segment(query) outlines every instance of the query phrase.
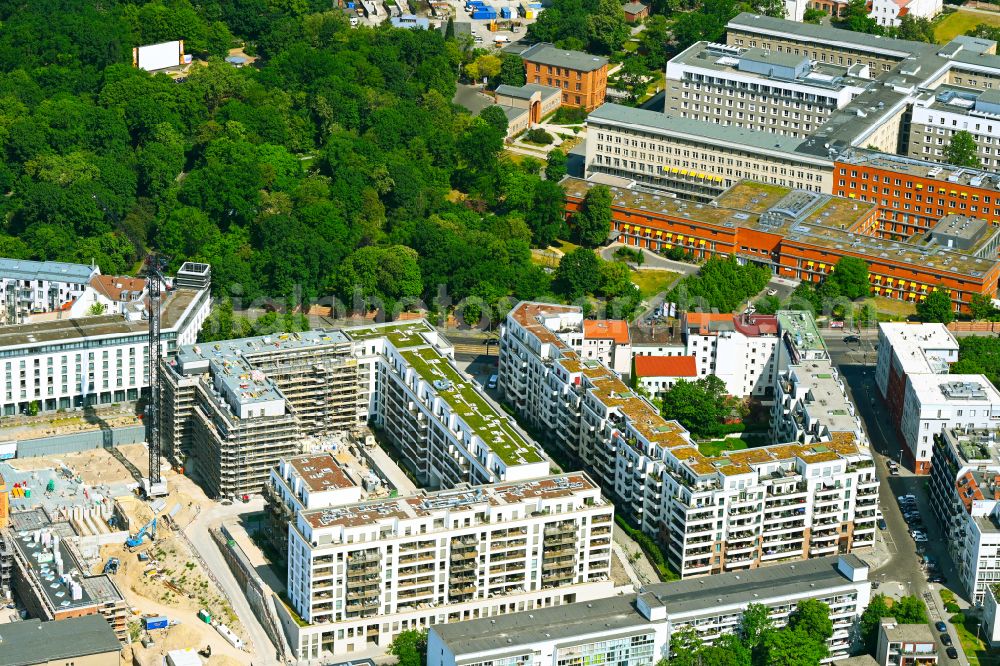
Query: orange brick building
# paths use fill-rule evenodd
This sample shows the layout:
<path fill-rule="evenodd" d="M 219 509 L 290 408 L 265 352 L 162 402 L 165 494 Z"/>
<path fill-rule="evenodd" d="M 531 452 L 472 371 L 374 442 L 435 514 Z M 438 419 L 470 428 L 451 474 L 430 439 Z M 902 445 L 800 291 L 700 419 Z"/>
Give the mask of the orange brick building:
<path fill-rule="evenodd" d="M 875 236 L 879 222 L 876 204 L 748 181 L 735 185 L 709 204 L 700 204 L 631 189 L 613 188 L 613 237 L 620 242 L 657 251 L 679 246 L 700 259 L 728 255 L 770 267 L 780 277 L 818 282 L 831 271 L 842 256 L 854 256 L 867 261 L 873 294 L 910 302 L 922 301 L 935 288 L 948 288 L 956 311 L 964 313 L 973 294 L 985 294 L 996 298 L 1000 260 L 975 257 L 939 247 L 891 242 Z M 567 193 L 567 212 L 574 212 L 592 183 L 568 177 L 562 181 Z"/>
<path fill-rule="evenodd" d="M 900 156 L 860 151 L 853 151 L 841 155 L 834 164 L 831 194 L 873 203 L 880 207 L 878 236 L 893 240 L 905 240 L 932 227 L 937 221 L 951 213 L 980 218 L 1000 227 L 1000 175 L 986 171 L 920 161 Z"/>
<path fill-rule="evenodd" d="M 526 83 L 558 88 L 562 90 L 562 104 L 575 107 L 584 107 L 588 113 L 604 103 L 606 94 L 608 59 L 578 51 L 559 49 L 549 43 L 538 43 L 520 53 L 526 69 Z"/>

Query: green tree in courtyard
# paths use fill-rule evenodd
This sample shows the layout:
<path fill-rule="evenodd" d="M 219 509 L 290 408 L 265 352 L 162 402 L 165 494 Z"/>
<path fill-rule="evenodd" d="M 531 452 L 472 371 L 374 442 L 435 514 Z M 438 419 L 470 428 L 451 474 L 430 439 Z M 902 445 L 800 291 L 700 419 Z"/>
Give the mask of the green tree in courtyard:
<path fill-rule="evenodd" d="M 612 223 L 611 196 L 610 189 L 603 185 L 597 185 L 588 190 L 578 210 L 572 217 L 573 235 L 573 240 L 579 244 L 591 248 L 599 246 L 607 241 L 610 233 Z"/>
<path fill-rule="evenodd" d="M 427 656 L 427 631 L 407 630 L 398 634 L 392 641 L 387 649 L 388 653 L 397 657 L 399 666 L 426 666 Z"/>
<path fill-rule="evenodd" d="M 950 164 L 958 166 L 974 168 L 980 168 L 982 164 L 978 156 L 978 147 L 972 134 L 964 129 L 955 133 L 951 138 L 945 152 L 946 161 Z"/>
<path fill-rule="evenodd" d="M 939 287 L 926 296 L 927 298 L 917 303 L 916 310 L 918 321 L 927 322 L 942 323 L 947 324 L 954 320 L 955 316 L 949 289 L 943 287 Z"/>

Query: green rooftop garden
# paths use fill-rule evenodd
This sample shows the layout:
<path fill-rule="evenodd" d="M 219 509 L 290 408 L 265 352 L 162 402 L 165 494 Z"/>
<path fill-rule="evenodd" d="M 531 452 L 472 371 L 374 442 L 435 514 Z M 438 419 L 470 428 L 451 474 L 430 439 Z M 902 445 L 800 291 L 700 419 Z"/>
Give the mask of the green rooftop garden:
<path fill-rule="evenodd" d="M 413 321 L 383 326 L 376 326 L 354 329 L 346 329 L 350 336 L 356 340 L 363 340 L 380 337 L 386 337 L 398 350 L 426 344 L 420 334 L 434 330 L 423 320 Z"/>
<path fill-rule="evenodd" d="M 542 458 L 533 444 L 512 428 L 504 415 L 495 410 L 479 393 L 466 378 L 462 377 L 436 350 L 430 347 L 401 351 L 401 355 L 424 380 L 432 383 L 437 379 L 448 383 L 447 388 L 435 387 L 435 392 L 448 402 L 451 408 L 467 425 L 507 465 L 541 463 Z"/>

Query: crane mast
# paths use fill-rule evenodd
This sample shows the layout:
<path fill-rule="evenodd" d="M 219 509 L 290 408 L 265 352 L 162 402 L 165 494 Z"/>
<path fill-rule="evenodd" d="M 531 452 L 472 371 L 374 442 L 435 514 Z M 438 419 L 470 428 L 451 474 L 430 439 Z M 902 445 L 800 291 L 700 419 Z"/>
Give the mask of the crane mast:
<path fill-rule="evenodd" d="M 163 262 L 162 257 L 154 253 L 147 256 L 145 264 L 147 291 L 149 302 L 148 325 L 149 400 L 145 418 L 145 431 L 149 456 L 149 475 L 144 485 L 146 497 L 162 496 L 167 494 L 166 482 L 162 479 L 160 466 L 161 452 L 160 411 L 162 380 L 159 360 L 161 353 L 161 311 L 163 280 L 161 266 Z"/>

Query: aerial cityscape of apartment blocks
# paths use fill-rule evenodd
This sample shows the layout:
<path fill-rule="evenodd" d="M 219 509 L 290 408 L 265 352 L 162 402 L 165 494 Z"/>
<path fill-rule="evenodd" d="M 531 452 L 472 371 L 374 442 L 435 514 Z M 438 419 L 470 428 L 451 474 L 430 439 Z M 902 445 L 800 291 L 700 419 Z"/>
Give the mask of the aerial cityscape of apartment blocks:
<path fill-rule="evenodd" d="M 520 416 L 556 444 L 577 456 L 627 518 L 667 544 L 670 564 L 683 576 L 729 571 L 774 561 L 830 554 L 871 545 L 874 541 L 878 485 L 866 438 L 809 314 L 782 312 L 777 316 L 775 356 L 763 365 L 774 364 L 774 445 L 705 457 L 679 423 L 664 420 L 656 408 L 600 363 L 582 359 L 571 342 L 584 323 L 578 307 L 525 302 L 508 313 L 500 343 L 499 387 Z"/>
<path fill-rule="evenodd" d="M 300 451 L 300 439 L 350 431 L 372 422 L 402 451 L 422 485 L 433 488 L 535 478 L 548 474 L 549 466 L 537 447 L 497 405 L 452 364 L 453 347 L 423 320 L 332 330 L 316 330 L 184 346 L 174 359 L 163 360 L 166 378 L 162 411 L 169 455 L 193 455 L 211 477 L 207 488 L 215 495 L 224 497 L 259 491 L 278 460 Z"/>

